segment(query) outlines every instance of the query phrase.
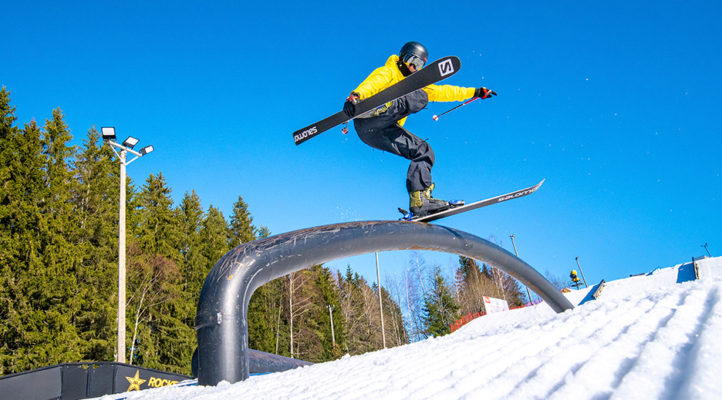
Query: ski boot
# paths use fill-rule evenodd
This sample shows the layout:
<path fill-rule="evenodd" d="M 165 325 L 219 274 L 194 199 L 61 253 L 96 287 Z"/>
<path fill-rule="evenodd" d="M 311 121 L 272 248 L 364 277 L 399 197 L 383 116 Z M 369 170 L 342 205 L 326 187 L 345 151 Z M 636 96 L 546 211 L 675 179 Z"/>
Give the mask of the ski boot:
<path fill-rule="evenodd" d="M 410 199 L 410 212 L 399 207 L 398 210 L 403 216 L 400 220 L 407 221 L 413 221 L 417 219 L 436 214 L 455 207 L 464 205 L 466 203 L 462 200 L 454 200 L 448 201 L 437 199 L 432 197 L 431 192 L 434 188 L 436 186 L 432 183 L 430 187 L 420 191 L 416 191 L 409 193 Z"/>
<path fill-rule="evenodd" d="M 442 211 L 451 207 L 448 201 L 437 199 L 432 197 L 431 193 L 435 187 L 434 182 L 431 185 L 422 191 L 415 191 L 410 193 L 410 212 L 416 217 L 424 216 Z"/>

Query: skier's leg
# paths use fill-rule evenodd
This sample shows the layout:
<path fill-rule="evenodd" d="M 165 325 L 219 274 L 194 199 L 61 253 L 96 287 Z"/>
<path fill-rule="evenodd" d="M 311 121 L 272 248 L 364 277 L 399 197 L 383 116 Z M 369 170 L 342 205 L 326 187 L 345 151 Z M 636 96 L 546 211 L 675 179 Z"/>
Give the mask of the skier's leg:
<path fill-rule="evenodd" d="M 358 129 L 366 127 L 364 122 L 356 123 L 356 129 L 359 136 L 369 146 L 396 154 L 410 160 L 407 176 L 406 184 L 409 195 L 409 203 L 410 211 L 416 215 L 421 216 L 440 211 L 449 207 L 449 202 L 432 198 L 431 193 L 434 186 L 432 182 L 431 171 L 435 161 L 435 156 L 431 147 L 428 143 L 396 124 L 378 129 Z"/>
<path fill-rule="evenodd" d="M 420 89 L 395 100 L 378 115 L 370 118 L 358 118 L 354 120 L 355 128 L 360 139 L 369 146 L 396 154 L 411 161 L 407 174 L 407 191 L 423 190 L 431 185 L 431 170 L 435 159 L 433 151 L 427 142 L 412 134 L 399 125 L 397 121 L 424 108 L 428 103 L 428 96 L 426 92 Z"/>
<path fill-rule="evenodd" d="M 409 132 L 402 127 L 398 127 L 405 132 L 403 137 L 408 138 L 406 146 L 409 150 L 409 158 L 411 161 L 407 174 L 407 190 L 409 194 L 409 206 L 412 213 L 418 216 L 422 216 L 447 209 L 449 205 L 448 201 L 432 198 L 431 193 L 434 188 L 434 183 L 432 182 L 431 171 L 435 161 L 435 156 L 431 147 L 428 143 Z"/>
<path fill-rule="evenodd" d="M 410 160 L 407 176 L 406 186 L 408 191 L 424 190 L 432 184 L 431 175 L 431 170 L 435 161 L 434 153 L 429 144 L 406 130 L 397 123 L 389 126 L 379 126 L 376 119 L 360 119 L 355 122 L 356 131 L 360 139 L 368 145 L 374 148 L 395 154 Z"/>
<path fill-rule="evenodd" d="M 394 145 L 404 157 L 410 160 L 410 164 L 407 173 L 407 179 L 406 184 L 408 192 L 426 189 L 432 185 L 431 170 L 435 162 L 435 155 L 432 148 L 427 142 L 397 124 L 395 127 L 402 133 L 394 137 L 393 141 Z"/>

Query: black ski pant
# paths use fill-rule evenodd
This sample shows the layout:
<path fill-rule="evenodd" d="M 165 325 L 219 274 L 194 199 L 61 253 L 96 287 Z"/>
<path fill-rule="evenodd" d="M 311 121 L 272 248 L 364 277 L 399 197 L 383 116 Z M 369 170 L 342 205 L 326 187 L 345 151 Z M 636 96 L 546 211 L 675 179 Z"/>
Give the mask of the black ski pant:
<path fill-rule="evenodd" d="M 354 118 L 355 129 L 360 139 L 366 144 L 374 148 L 401 156 L 411 161 L 407 173 L 406 187 L 408 192 L 423 190 L 432 184 L 431 171 L 435 161 L 435 155 L 429 144 L 400 126 L 397 121 L 424 108 L 428 102 L 428 94 L 422 90 L 418 90 L 392 102 L 391 106 L 384 112 L 379 115 L 366 118 Z"/>

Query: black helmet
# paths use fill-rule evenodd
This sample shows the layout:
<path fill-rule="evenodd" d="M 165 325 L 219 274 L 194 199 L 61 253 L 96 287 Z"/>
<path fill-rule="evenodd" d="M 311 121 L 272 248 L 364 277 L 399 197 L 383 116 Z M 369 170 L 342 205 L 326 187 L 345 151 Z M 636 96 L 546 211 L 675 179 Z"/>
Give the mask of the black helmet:
<path fill-rule="evenodd" d="M 406 66 L 410 65 L 414 66 L 416 71 L 422 68 L 427 61 L 428 57 L 428 52 L 425 46 L 419 43 L 414 41 L 410 41 L 403 45 L 399 53 L 399 58 Z"/>

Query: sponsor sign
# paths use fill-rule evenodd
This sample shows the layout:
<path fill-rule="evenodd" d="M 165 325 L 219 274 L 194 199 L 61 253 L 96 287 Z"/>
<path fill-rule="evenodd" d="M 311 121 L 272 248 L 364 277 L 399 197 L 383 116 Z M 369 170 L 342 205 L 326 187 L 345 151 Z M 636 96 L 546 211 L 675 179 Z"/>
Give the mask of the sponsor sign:
<path fill-rule="evenodd" d="M 490 297 L 486 296 L 483 296 L 484 306 L 485 306 L 486 314 L 497 313 L 499 312 L 508 311 L 509 307 L 507 301 L 500 299 Z"/>

